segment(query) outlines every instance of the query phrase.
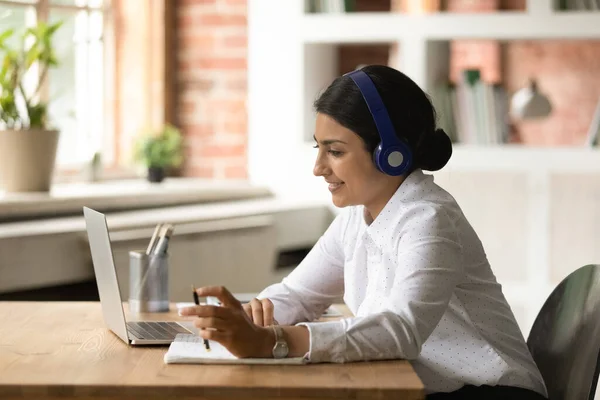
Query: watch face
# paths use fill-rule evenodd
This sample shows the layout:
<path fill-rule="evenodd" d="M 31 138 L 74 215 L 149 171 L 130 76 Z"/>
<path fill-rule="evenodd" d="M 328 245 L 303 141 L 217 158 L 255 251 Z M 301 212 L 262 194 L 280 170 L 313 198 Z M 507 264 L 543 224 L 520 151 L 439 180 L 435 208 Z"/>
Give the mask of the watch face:
<path fill-rule="evenodd" d="M 274 358 L 285 358 L 287 355 L 289 350 L 287 344 L 284 342 L 277 342 L 273 350 L 273 354 Z"/>

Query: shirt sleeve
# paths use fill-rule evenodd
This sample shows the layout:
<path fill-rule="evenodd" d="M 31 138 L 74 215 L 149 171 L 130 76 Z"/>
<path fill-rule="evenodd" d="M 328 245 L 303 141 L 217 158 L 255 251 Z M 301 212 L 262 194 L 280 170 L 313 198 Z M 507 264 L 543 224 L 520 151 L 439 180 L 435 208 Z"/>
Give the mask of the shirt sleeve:
<path fill-rule="evenodd" d="M 279 283 L 273 284 L 262 291 L 257 297 L 258 299 L 269 298 L 274 306 L 274 318 L 280 325 L 291 325 L 303 321 L 312 321 L 318 318 L 334 301 L 342 296 L 344 291 L 343 274 L 344 258 L 341 244 L 347 219 L 345 213 L 340 213 L 333 221 L 308 254 L 292 272 Z"/>
<path fill-rule="evenodd" d="M 464 275 L 462 265 L 463 255 L 461 246 L 452 223 L 443 210 L 422 213 L 403 224 L 392 234 L 397 244 L 395 255 L 397 269 L 391 291 L 378 311 L 368 315 L 321 323 L 301 323 L 310 330 L 310 349 L 308 357 L 311 362 L 347 362 L 361 360 L 394 359 L 414 359 L 419 356 L 422 344 L 426 341 L 444 314 L 456 286 Z"/>

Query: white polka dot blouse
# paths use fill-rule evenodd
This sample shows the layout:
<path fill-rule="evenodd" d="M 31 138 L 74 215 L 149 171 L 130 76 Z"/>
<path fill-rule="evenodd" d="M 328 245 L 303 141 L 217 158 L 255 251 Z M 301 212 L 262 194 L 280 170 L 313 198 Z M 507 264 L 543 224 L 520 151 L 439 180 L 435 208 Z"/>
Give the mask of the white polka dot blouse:
<path fill-rule="evenodd" d="M 302 262 L 281 282 L 268 287 L 257 297 L 271 299 L 275 307 L 274 317 L 281 324 L 302 324 L 310 331 L 310 349 L 307 356 L 310 362 L 347 362 L 363 360 L 409 359 L 428 392 L 450 392 L 466 385 L 507 385 L 528 388 L 546 395 L 545 386 L 511 310 L 492 271 L 479 238 L 466 219 L 453 197 L 435 183 L 432 176 L 417 170 L 408 176 L 373 222 L 366 224 L 363 206 L 349 207 L 342 210 Z M 314 322 L 334 300 L 342 297 L 355 317 L 327 322 Z"/>

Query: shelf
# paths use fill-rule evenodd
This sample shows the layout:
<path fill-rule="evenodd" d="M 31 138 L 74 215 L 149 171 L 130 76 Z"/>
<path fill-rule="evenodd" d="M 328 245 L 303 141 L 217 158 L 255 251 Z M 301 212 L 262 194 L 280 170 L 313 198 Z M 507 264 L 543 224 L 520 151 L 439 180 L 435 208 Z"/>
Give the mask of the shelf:
<path fill-rule="evenodd" d="M 8 193 L 0 192 L 0 221 L 14 221 L 60 215 L 81 215 L 83 205 L 103 211 L 121 211 L 142 208 L 155 208 L 186 204 L 194 204 L 269 197 L 273 194 L 265 187 L 251 185 L 243 181 L 223 182 L 192 178 L 169 178 L 159 185 L 151 183 L 143 179 L 72 184 L 55 184 L 50 193 Z"/>
<path fill-rule="evenodd" d="M 512 40 L 535 39 L 600 39 L 600 12 L 578 12 L 574 11 L 562 12 L 554 12 L 547 15 L 531 15 L 521 12 L 506 11 L 501 13 L 487 14 L 463 14 L 445 13 L 422 15 L 406 15 L 391 13 L 306 14 L 302 17 L 300 25 L 301 39 L 306 43 L 361 43 L 399 41 L 405 39 L 421 38 L 425 40 L 482 39 Z"/>
<path fill-rule="evenodd" d="M 491 146 L 484 146 L 453 144 L 453 154 L 446 168 L 471 169 L 479 171 L 486 170 L 534 170 L 558 172 L 562 171 L 569 172 L 577 171 L 582 172 L 600 172 L 600 148 L 594 147 L 536 147 L 514 144 Z"/>
<path fill-rule="evenodd" d="M 501 0 L 496 2 L 495 7 L 492 2 L 476 1 L 482 3 L 481 6 L 473 5 L 468 2 L 462 1 L 455 2 L 449 1 L 444 2 L 440 1 L 435 2 L 407 0 L 351 0 L 350 2 L 339 0 L 326 0 L 324 1 L 304 0 L 303 12 L 308 13 L 325 13 L 346 12 L 353 13 L 376 12 L 413 13 L 451 13 L 470 12 L 475 7 L 479 13 L 492 13 L 510 11 L 520 11 L 525 12 L 528 8 L 539 7 L 539 0 L 505 1 Z M 540 0 L 547 3 L 541 5 L 550 8 L 554 5 L 547 0 Z M 323 3 L 328 3 L 325 7 Z"/>

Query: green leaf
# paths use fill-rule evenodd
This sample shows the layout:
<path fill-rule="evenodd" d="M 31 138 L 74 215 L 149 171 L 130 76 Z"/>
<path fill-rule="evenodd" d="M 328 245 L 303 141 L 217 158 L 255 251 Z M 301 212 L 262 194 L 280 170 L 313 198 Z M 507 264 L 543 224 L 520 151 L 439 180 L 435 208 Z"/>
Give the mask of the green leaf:
<path fill-rule="evenodd" d="M 40 55 L 41 55 L 40 51 L 38 47 L 31 47 L 27 52 L 25 56 L 25 68 L 28 69 L 37 61 L 40 59 Z"/>
<path fill-rule="evenodd" d="M 150 132 L 140 137 L 136 142 L 134 149 L 134 156 L 135 160 L 142 163 L 147 167 L 160 167 L 164 168 L 173 167 L 178 167 L 181 163 L 183 159 L 182 139 L 179 130 L 171 125 L 165 125 L 162 129 L 157 132 Z"/>
<path fill-rule="evenodd" d="M 47 30 L 48 36 L 52 36 L 64 23 L 64 21 L 62 20 L 48 26 Z"/>
<path fill-rule="evenodd" d="M 20 115 L 15 103 L 16 93 L 29 96 L 38 92 L 48 68 L 59 65 L 59 61 L 52 44 L 53 36 L 63 24 L 63 20 L 49 25 L 41 21 L 36 26 L 24 29 L 19 37 L 20 45 L 14 50 L 7 45 L 7 41 L 15 32 L 12 28 L 0 32 L 0 74 L 0 85 L 1 89 L 0 100 L 0 121 L 8 127 L 12 126 L 23 127 L 27 126 L 45 129 L 47 128 L 47 115 L 48 103 L 36 101 L 34 95 L 31 99 L 27 98 L 25 108 L 27 115 Z M 38 86 L 33 88 L 33 92 L 25 94 L 22 89 L 24 85 L 22 81 L 27 70 L 35 64 L 39 65 L 42 73 L 38 82 Z"/>
<path fill-rule="evenodd" d="M 30 120 L 29 122 L 30 128 L 37 128 L 44 129 L 46 126 L 46 122 L 47 108 L 45 104 L 40 102 L 39 104 L 28 107 L 28 112 Z"/>
<path fill-rule="evenodd" d="M 6 48 L 5 41 L 9 39 L 14 33 L 14 29 L 7 29 L 7 30 L 1 33 L 0 34 L 0 49 L 1 49 L 5 50 Z"/>

